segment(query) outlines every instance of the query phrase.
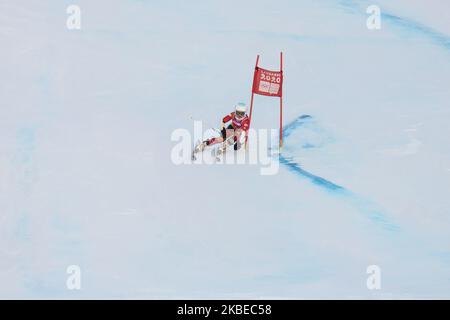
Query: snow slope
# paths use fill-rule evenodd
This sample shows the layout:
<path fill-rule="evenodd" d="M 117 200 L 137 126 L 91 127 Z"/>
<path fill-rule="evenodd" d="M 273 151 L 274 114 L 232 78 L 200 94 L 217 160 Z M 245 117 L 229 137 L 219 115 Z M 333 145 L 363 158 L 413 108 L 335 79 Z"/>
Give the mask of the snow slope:
<path fill-rule="evenodd" d="M 366 1 L 161 1 L 77 0 L 82 12 L 82 30 L 66 30 L 66 8 L 73 1 L 6 1 L 0 3 L 0 271 L 0 298 L 394 298 L 450 298 L 450 152 L 448 120 L 450 116 L 450 41 L 447 3 L 443 1 L 379 1 L 382 12 L 382 30 L 375 31 L 366 29 Z M 216 125 L 237 101 L 248 101 L 255 55 L 260 54 L 262 67 L 277 68 L 279 50 L 285 52 L 285 141 L 279 173 L 271 176 L 262 176 L 257 165 L 173 165 L 171 133 L 178 128 L 194 129 L 189 115 Z M 277 128 L 278 111 L 275 99 L 255 97 L 254 128 Z M 82 271 L 82 291 L 66 290 L 66 267 L 78 264 Z M 382 290 L 368 290 L 366 268 L 374 263 L 382 269 Z"/>

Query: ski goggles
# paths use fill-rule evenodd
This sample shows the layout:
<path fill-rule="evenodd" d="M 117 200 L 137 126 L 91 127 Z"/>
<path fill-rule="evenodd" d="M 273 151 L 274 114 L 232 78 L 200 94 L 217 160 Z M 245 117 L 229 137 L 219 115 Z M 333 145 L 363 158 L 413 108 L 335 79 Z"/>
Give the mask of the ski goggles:
<path fill-rule="evenodd" d="M 245 112 L 241 111 L 236 111 L 236 116 L 240 118 L 244 117 L 245 116 Z"/>

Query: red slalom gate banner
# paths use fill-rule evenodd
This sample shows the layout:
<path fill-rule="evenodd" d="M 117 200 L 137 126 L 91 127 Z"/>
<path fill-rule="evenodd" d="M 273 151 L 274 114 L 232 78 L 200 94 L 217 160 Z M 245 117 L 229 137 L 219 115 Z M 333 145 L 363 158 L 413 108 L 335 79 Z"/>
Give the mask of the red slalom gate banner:
<path fill-rule="evenodd" d="M 281 150 L 282 144 L 282 97 L 283 75 L 283 54 L 281 51 L 280 56 L 280 71 L 272 71 L 258 67 L 259 59 L 259 55 L 257 55 L 253 80 L 251 100 L 250 109 L 249 121 L 251 126 L 252 113 L 253 109 L 254 94 L 275 97 L 280 97 L 280 123 L 279 142 L 279 146 Z M 247 142 L 247 136 L 246 139 Z"/>
<path fill-rule="evenodd" d="M 270 71 L 262 68 L 256 67 L 254 73 L 253 88 L 252 92 L 261 95 L 281 97 L 282 95 L 282 81 L 283 79 L 281 71 Z"/>

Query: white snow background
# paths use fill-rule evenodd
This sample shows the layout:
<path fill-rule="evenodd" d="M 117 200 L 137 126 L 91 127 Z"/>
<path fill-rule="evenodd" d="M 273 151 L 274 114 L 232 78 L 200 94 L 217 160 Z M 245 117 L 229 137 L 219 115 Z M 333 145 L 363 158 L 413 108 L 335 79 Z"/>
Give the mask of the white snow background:
<path fill-rule="evenodd" d="M 0 298 L 76 299 L 81 298 L 397 298 L 450 298 L 450 3 L 446 1 L 305 1 L 237 1 L 1 0 L 0 5 Z M 286 139 L 278 175 L 261 176 L 257 166 L 173 165 L 171 133 L 178 128 L 194 129 L 190 116 L 215 124 L 239 101 L 249 102 L 256 53 L 261 55 L 260 66 L 277 70 L 280 50 L 284 52 L 284 115 Z M 256 96 L 253 128 L 278 128 L 277 99 Z M 82 290 L 66 289 L 66 267 L 79 264 L 82 274 Z M 73 3 L 81 7 L 82 30 L 66 29 L 67 7 Z M 378 3 L 382 11 L 381 30 L 367 30 L 367 6 Z M 368 265 L 381 267 L 381 290 L 368 290 L 366 283 Z"/>

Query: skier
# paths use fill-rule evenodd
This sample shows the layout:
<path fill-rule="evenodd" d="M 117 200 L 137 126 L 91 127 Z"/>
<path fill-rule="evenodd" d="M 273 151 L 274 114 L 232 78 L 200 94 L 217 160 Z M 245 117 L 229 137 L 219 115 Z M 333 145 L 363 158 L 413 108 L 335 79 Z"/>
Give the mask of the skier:
<path fill-rule="evenodd" d="M 221 132 L 221 136 L 205 140 L 194 149 L 194 153 L 201 152 L 205 149 L 206 146 L 211 146 L 220 143 L 224 143 L 222 147 L 219 150 L 219 155 L 225 152 L 227 146 L 225 143 L 226 141 L 230 145 L 234 145 L 234 150 L 238 150 L 241 146 L 241 137 L 243 133 L 247 133 L 250 125 L 250 121 L 248 116 L 246 113 L 246 105 L 243 103 L 238 103 L 235 107 L 235 111 L 227 115 L 222 119 Z M 226 128 L 226 124 L 231 121 L 231 122 Z"/>

